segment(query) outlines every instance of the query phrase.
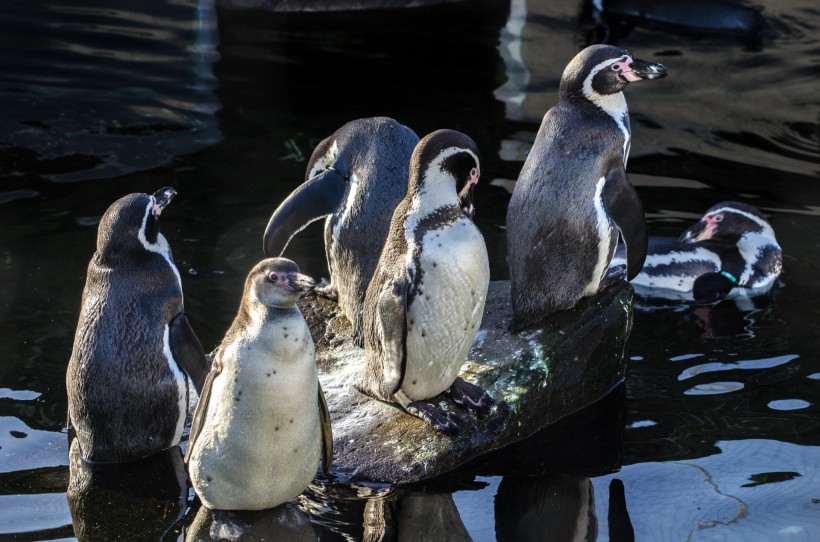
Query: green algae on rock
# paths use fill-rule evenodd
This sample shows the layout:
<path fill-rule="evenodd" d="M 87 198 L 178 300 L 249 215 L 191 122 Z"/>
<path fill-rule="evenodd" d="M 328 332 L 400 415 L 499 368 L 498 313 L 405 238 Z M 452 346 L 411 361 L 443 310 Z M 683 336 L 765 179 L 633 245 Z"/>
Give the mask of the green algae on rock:
<path fill-rule="evenodd" d="M 364 351 L 352 344 L 349 324 L 334 303 L 314 295 L 304 298 L 299 305 L 316 342 L 319 376 L 330 410 L 334 439 L 333 474 L 342 479 L 397 484 L 410 484 L 437 477 L 489 452 L 498 450 L 526 438 L 546 426 L 600 398 L 624 379 L 625 364 L 623 356 L 632 321 L 632 288 L 626 283 L 620 283 L 591 298 L 585 299 L 572 309 L 552 315 L 538 327 L 513 334 L 509 332 L 511 317 L 509 281 L 492 281 L 490 285 L 482 324 L 460 376 L 486 390 L 498 404 L 490 415 L 481 417 L 461 409 L 445 396 L 439 396 L 440 407 L 454 410 L 471 422 L 461 435 L 450 437 L 433 430 L 426 422 L 405 413 L 395 406 L 364 395 L 353 387 L 357 372 L 363 368 Z"/>

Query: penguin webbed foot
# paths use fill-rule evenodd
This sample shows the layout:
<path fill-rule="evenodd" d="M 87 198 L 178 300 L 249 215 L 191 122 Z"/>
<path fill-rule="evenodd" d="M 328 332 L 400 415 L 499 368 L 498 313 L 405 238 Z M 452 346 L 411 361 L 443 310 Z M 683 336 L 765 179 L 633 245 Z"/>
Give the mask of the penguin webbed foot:
<path fill-rule="evenodd" d="M 338 292 L 335 286 L 326 278 L 322 278 L 320 282 L 315 286 L 314 290 L 316 294 L 324 298 L 334 302 L 338 303 Z"/>
<path fill-rule="evenodd" d="M 467 409 L 472 410 L 480 414 L 485 415 L 489 414 L 495 404 L 494 400 L 487 392 L 477 385 L 470 383 L 460 378 L 456 378 L 452 385 L 444 392 L 451 397 L 457 404 Z"/>
<path fill-rule="evenodd" d="M 433 404 L 422 401 L 414 401 L 406 406 L 405 409 L 408 413 L 421 419 L 427 422 L 436 430 L 451 436 L 456 436 L 460 434 L 462 422 L 461 418 L 451 411 L 446 411 Z"/>
<path fill-rule="evenodd" d="M 598 291 L 599 293 L 618 282 L 627 279 L 627 265 L 617 265 L 608 269 L 602 278 L 599 284 Z"/>

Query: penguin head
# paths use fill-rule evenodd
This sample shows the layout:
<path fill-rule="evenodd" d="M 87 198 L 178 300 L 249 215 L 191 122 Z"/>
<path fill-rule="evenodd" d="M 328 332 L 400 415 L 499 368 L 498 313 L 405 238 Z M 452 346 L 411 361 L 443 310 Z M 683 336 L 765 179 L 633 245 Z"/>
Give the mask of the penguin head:
<path fill-rule="evenodd" d="M 131 257 L 141 251 L 146 251 L 164 254 L 169 252 L 167 241 L 160 233 L 159 218 L 162 211 L 176 195 L 176 191 L 170 187 L 164 187 L 152 195 L 141 193 L 129 194 L 114 202 L 106 211 L 102 217 L 98 228 L 97 251 L 104 258 L 110 260 L 127 255 Z"/>
<path fill-rule="evenodd" d="M 464 215 L 472 219 L 474 215 L 473 196 L 474 185 L 478 183 L 480 175 L 480 156 L 477 145 L 469 136 L 457 131 L 444 129 L 436 131 L 424 137 L 417 145 L 411 158 L 409 177 L 409 194 L 418 193 L 430 196 L 434 207 L 451 204 L 454 195 Z"/>
<path fill-rule="evenodd" d="M 687 229 L 680 237 L 680 243 L 691 244 L 703 241 L 710 241 L 727 244 L 737 244 L 743 236 L 750 234 L 757 234 L 769 237 L 776 243 L 774 232 L 764 215 L 756 208 L 750 205 L 738 202 L 722 202 L 710 208 L 704 215 L 699 222 Z"/>
<path fill-rule="evenodd" d="M 251 271 L 246 279 L 244 299 L 251 299 L 267 307 L 274 308 L 291 308 L 295 306 L 301 296 L 316 287 L 316 281 L 312 278 L 299 272 L 297 264 L 287 258 L 268 258 L 258 263 Z"/>
<path fill-rule="evenodd" d="M 614 46 L 600 44 L 587 47 L 577 54 L 566 67 L 562 75 L 559 92 L 562 98 L 585 98 L 597 103 L 596 98 L 619 93 L 631 82 L 662 78 L 668 76 L 668 71 L 663 65 L 635 58 L 628 51 Z"/>

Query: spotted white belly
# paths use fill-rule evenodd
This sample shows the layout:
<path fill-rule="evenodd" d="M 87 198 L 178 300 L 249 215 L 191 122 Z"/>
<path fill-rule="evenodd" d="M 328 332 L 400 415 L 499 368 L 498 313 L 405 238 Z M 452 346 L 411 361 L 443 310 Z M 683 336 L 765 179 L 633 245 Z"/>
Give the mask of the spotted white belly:
<path fill-rule="evenodd" d="M 464 217 L 454 223 L 425 234 L 419 264 L 423 277 L 419 292 L 408 310 L 407 360 L 402 390 L 412 400 L 428 399 L 444 391 L 452 384 L 464 362 L 481 323 L 489 281 L 489 267 L 487 251 L 483 238 L 473 223 Z"/>
<path fill-rule="evenodd" d="M 194 445 L 189 466 L 192 481 L 201 499 L 210 508 L 251 510 L 269 508 L 290 500 L 302 492 L 314 476 L 321 457 L 321 432 L 318 414 L 318 384 L 313 342 L 306 324 L 300 315 L 269 322 L 257 330 L 249 330 L 246 337 L 229 346 L 222 358 L 224 369 L 214 380 L 205 424 Z"/>

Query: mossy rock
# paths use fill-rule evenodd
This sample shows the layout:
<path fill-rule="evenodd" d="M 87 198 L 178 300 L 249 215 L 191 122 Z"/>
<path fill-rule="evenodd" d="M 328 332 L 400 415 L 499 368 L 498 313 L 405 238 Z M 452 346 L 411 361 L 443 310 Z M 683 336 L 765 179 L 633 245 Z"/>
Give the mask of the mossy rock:
<path fill-rule="evenodd" d="M 333 473 L 341 482 L 365 481 L 395 484 L 412 484 L 437 477 L 489 452 L 498 450 L 524 439 L 563 417 L 599 399 L 625 379 L 624 352 L 632 321 L 632 289 L 626 282 L 616 285 L 568 310 L 549 317 L 538 327 L 513 334 L 508 331 L 512 316 L 509 281 L 493 281 L 490 285 L 482 324 L 460 376 L 466 380 L 482 387 L 496 400 L 497 406 L 489 416 L 479 417 L 462 409 L 444 395 L 437 399 L 441 406 L 455 411 L 468 422 L 462 434 L 451 437 L 435 431 L 425 422 L 407 414 L 394 405 L 364 395 L 353 387 L 357 372 L 363 368 L 364 351 L 352 344 L 349 323 L 334 303 L 314 296 L 305 297 L 299 304 L 316 341 L 319 376 L 329 405 L 334 437 Z"/>

